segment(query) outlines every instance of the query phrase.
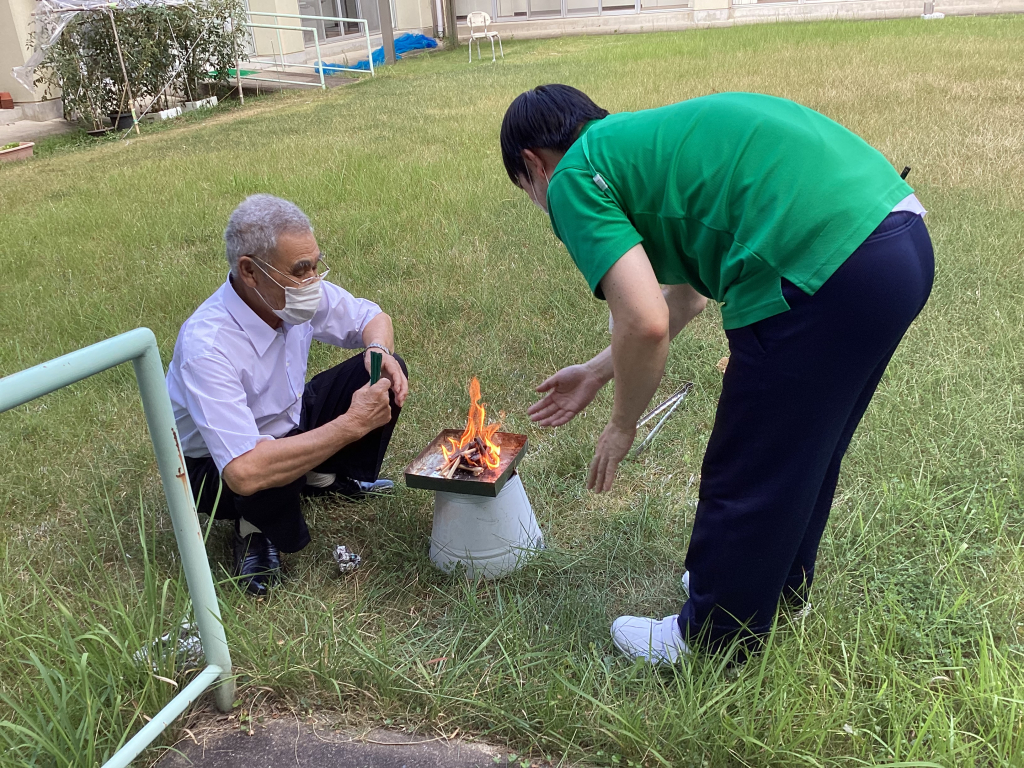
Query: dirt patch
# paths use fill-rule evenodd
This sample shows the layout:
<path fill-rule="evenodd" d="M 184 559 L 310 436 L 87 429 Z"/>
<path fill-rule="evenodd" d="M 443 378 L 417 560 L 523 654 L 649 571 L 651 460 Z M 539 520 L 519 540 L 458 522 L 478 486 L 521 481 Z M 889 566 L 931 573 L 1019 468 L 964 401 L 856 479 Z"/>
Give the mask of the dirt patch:
<path fill-rule="evenodd" d="M 330 768 L 334 766 L 353 768 L 489 768 L 511 765 L 507 751 L 490 745 L 439 736 L 434 738 L 398 731 L 371 729 L 363 731 L 337 731 L 324 721 L 283 717 L 255 727 L 251 732 L 234 726 L 189 729 L 186 736 L 165 756 L 156 763 L 156 768 L 192 768 L 200 765 L 204 768 Z"/>

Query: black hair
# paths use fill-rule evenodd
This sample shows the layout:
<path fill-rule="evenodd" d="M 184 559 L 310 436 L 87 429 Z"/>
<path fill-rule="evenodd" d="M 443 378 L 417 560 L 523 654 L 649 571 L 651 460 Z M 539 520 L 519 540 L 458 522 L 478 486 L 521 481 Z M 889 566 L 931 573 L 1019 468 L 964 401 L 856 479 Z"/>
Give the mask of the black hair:
<path fill-rule="evenodd" d="M 576 139 L 582 126 L 589 121 L 606 117 L 609 112 L 595 104 L 588 96 L 578 89 L 562 84 L 540 85 L 517 96 L 507 109 L 502 122 L 500 136 L 503 163 L 510 178 L 516 186 L 520 186 L 520 177 L 527 175 L 527 168 L 521 152 L 526 149 L 536 150 L 542 148 L 565 152 Z"/>

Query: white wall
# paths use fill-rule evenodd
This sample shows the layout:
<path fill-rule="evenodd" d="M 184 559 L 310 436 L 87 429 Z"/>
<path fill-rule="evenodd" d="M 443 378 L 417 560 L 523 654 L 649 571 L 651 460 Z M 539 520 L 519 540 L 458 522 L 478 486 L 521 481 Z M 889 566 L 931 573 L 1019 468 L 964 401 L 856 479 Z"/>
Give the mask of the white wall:
<path fill-rule="evenodd" d="M 257 53 L 260 57 L 269 57 L 275 54 L 285 54 L 302 53 L 305 49 L 302 32 L 259 28 L 252 29 L 256 43 Z M 299 14 L 298 0 L 248 0 L 247 6 L 250 11 L 262 11 Z M 252 23 L 287 26 L 300 26 L 300 19 L 258 15 L 251 18 Z M 280 33 L 280 43 L 277 34 Z"/>
<path fill-rule="evenodd" d="M 26 46 L 30 34 L 34 28 L 34 21 L 31 14 L 35 5 L 34 0 L 0 0 L 0 91 L 10 92 L 15 102 L 37 102 L 44 99 L 44 91 L 40 89 L 32 92 L 27 89 L 14 78 L 11 72 L 12 68 L 23 65 L 31 53 Z"/>

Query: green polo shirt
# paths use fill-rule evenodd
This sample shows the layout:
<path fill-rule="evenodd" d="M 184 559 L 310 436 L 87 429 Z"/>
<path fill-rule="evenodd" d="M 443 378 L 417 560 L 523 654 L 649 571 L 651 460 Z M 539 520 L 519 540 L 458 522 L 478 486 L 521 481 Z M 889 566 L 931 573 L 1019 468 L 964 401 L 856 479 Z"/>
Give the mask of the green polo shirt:
<path fill-rule="evenodd" d="M 786 99 L 757 94 L 729 93 L 707 96 L 656 109 L 614 115 L 588 123 L 558 165 L 549 182 L 547 198 L 552 226 L 598 298 L 603 298 L 599 283 L 610 267 L 633 246 L 642 243 L 660 284 L 688 284 L 701 294 L 720 303 L 725 329 L 742 327 L 790 309 L 780 289 L 782 276 L 812 295 L 858 247 L 896 205 L 913 191 L 880 153 L 850 131 L 821 114 Z"/>

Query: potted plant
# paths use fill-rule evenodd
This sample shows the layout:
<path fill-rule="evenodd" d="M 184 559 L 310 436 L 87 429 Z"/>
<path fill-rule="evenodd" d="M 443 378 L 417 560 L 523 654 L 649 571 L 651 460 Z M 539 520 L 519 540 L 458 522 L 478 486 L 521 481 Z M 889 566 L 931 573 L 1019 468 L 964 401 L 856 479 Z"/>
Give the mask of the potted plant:
<path fill-rule="evenodd" d="M 89 133 L 102 133 L 106 117 L 114 128 L 122 131 L 149 112 L 162 120 L 181 114 L 180 103 L 204 103 L 202 88 L 212 80 L 228 83 L 228 68 L 245 57 L 246 28 L 237 21 L 246 18 L 242 0 L 194 0 L 174 5 L 144 4 L 128 8 L 104 7 L 78 13 L 48 49 L 36 71 L 36 84 L 62 92 L 66 118 L 84 120 L 92 129 Z M 42 39 L 49 39 L 62 20 L 56 16 L 42 16 Z"/>
<path fill-rule="evenodd" d="M 0 145 L 0 162 L 6 162 L 24 159 L 33 156 L 34 150 L 34 142 L 13 142 L 4 145 Z"/>

